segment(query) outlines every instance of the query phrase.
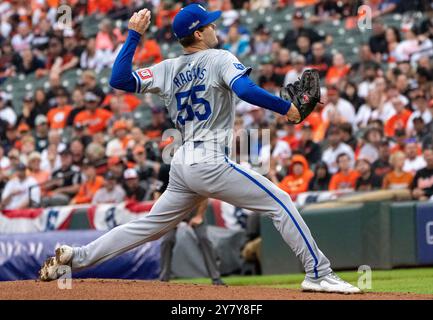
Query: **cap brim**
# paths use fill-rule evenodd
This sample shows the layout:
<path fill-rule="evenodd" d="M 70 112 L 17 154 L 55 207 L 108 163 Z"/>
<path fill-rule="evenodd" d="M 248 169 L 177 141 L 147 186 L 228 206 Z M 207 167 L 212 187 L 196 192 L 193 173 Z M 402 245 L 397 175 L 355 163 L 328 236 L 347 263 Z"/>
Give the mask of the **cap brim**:
<path fill-rule="evenodd" d="M 217 11 L 213 11 L 209 13 L 208 18 L 200 24 L 200 27 L 205 26 L 215 21 L 221 17 L 222 11 L 218 10 Z"/>

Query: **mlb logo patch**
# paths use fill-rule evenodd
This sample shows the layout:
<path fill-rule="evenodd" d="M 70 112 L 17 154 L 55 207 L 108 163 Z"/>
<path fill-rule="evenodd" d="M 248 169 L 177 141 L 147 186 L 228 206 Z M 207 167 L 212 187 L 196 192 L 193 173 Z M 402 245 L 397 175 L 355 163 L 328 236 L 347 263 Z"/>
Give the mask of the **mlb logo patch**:
<path fill-rule="evenodd" d="M 245 68 L 245 66 L 243 64 L 239 63 L 233 63 L 233 65 L 234 65 L 236 69 L 240 70 L 244 70 Z"/>
<path fill-rule="evenodd" d="M 137 71 L 137 73 L 142 80 L 145 80 L 153 77 L 153 75 L 150 69 L 145 69 Z"/>

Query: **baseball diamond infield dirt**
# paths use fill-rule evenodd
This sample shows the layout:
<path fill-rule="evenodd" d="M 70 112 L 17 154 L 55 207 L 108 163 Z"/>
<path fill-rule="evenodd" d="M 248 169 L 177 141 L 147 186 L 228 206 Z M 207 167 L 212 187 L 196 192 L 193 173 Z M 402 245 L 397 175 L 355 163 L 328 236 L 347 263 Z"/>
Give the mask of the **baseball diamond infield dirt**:
<path fill-rule="evenodd" d="M 240 300 L 358 300 L 405 300 L 424 299 L 433 300 L 433 295 L 427 295 L 404 293 L 369 293 L 354 295 L 350 295 L 315 293 L 307 293 L 296 290 L 253 286 L 220 286 L 168 283 L 163 283 L 155 281 L 114 280 L 98 279 L 77 279 L 72 281 L 72 289 L 59 289 L 56 281 L 47 283 L 33 280 L 0 282 L 0 300 L 25 300 L 29 299 L 44 300 L 112 300 Z"/>

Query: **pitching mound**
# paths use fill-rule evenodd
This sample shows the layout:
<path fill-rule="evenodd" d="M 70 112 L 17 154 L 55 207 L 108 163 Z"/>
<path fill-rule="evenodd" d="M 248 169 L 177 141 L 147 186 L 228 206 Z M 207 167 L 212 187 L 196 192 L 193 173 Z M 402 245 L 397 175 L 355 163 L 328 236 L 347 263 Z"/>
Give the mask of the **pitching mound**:
<path fill-rule="evenodd" d="M 391 299 L 396 300 L 433 299 L 433 295 L 426 295 L 403 293 L 371 293 L 356 295 L 350 295 L 315 293 L 306 293 L 296 290 L 249 286 L 220 286 L 185 284 L 165 283 L 154 281 L 114 280 L 92 279 L 77 279 L 72 281 L 72 289 L 66 289 L 62 290 L 58 288 L 57 282 L 44 283 L 39 281 L 22 281 L 0 282 L 0 300 L 13 299 L 43 299 L 56 300 L 71 299 L 75 300 L 82 299 L 91 299 L 98 300 L 113 299 L 118 300 L 122 299 L 133 300 L 258 300 L 314 300 L 318 299 L 333 300 L 387 300 Z"/>

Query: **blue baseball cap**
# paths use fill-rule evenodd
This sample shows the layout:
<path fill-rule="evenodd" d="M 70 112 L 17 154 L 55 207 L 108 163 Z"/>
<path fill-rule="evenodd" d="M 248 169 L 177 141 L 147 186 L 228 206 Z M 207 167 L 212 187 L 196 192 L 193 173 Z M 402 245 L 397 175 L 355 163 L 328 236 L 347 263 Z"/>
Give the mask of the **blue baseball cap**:
<path fill-rule="evenodd" d="M 208 12 L 205 7 L 199 4 L 190 4 L 179 11 L 174 18 L 172 26 L 175 36 L 179 39 L 183 38 L 191 34 L 198 29 L 211 23 L 218 19 L 221 15 L 222 11 L 216 11 Z"/>

